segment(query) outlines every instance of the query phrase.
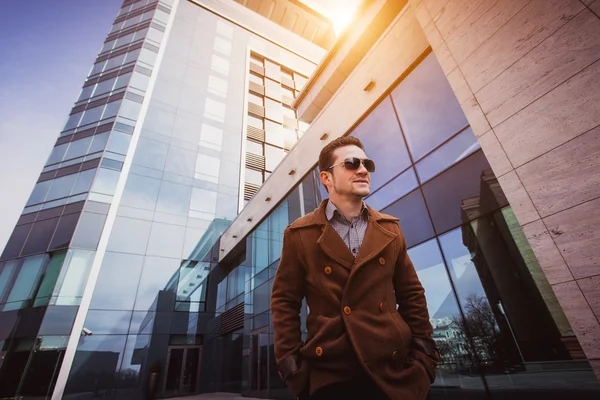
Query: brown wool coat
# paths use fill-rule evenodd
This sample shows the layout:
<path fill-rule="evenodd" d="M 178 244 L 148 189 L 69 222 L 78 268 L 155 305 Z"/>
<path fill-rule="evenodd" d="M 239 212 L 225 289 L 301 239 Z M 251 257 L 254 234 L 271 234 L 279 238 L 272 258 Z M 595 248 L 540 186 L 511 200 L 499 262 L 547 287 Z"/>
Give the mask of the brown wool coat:
<path fill-rule="evenodd" d="M 271 299 L 271 306 L 275 337 L 275 355 L 280 371 L 294 365 L 285 382 L 297 397 L 310 382 L 310 393 L 325 385 L 347 379 L 357 372 L 354 368 L 363 369 L 391 399 L 413 400 L 425 398 L 435 374 L 436 361 L 411 346 L 415 337 L 433 345 L 432 334 L 423 288 L 407 253 L 405 241 L 396 218 L 377 212 L 369 207 L 369 223 L 359 254 L 355 259 L 346 245 L 325 217 L 325 199 L 315 211 L 297 220 L 285 230 L 281 260 L 274 281 Z M 299 310 L 304 297 L 310 310 L 307 319 L 308 336 L 305 343 L 301 339 Z"/>

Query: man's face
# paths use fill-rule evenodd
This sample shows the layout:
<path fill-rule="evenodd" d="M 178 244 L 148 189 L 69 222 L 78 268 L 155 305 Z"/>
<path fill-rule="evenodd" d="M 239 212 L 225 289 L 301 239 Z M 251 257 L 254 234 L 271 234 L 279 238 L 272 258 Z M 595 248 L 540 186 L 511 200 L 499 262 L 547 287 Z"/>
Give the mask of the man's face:
<path fill-rule="evenodd" d="M 359 169 L 353 171 L 345 168 L 343 161 L 348 158 L 355 157 L 361 159 L 367 158 L 365 152 L 357 146 L 350 145 L 338 148 L 334 152 L 333 163 L 334 167 L 325 172 L 321 172 L 321 178 L 327 187 L 329 192 L 329 196 L 333 199 L 341 197 L 351 198 L 352 197 L 365 198 L 370 192 L 370 174 L 361 162 Z"/>

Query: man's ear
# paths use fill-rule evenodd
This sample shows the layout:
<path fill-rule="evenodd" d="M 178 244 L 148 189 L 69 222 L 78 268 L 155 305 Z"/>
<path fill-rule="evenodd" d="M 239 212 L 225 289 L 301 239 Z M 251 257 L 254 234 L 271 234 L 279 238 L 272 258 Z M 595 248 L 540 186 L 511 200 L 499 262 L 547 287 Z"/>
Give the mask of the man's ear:
<path fill-rule="evenodd" d="M 331 174 L 326 171 L 321 171 L 319 176 L 322 183 L 323 183 L 326 187 L 328 183 L 331 184 L 332 184 L 331 179 Z"/>

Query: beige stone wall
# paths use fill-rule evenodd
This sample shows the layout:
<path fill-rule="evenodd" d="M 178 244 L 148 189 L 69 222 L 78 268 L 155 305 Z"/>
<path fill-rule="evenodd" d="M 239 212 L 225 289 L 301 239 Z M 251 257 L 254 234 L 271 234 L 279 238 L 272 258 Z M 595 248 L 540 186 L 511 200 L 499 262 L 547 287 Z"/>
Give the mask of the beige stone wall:
<path fill-rule="evenodd" d="M 552 288 L 596 373 L 600 376 L 600 0 L 409 0 L 411 5 L 467 117 L 515 212 Z"/>

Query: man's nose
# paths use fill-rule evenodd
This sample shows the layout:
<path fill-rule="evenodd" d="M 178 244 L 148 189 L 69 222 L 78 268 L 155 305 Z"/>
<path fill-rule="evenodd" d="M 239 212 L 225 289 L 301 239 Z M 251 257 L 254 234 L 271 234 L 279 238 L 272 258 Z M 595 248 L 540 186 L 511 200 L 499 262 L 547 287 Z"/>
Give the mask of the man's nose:
<path fill-rule="evenodd" d="M 361 175 L 365 175 L 369 173 L 368 172 L 363 163 L 364 162 L 361 162 L 358 169 L 357 169 L 356 173 Z"/>

